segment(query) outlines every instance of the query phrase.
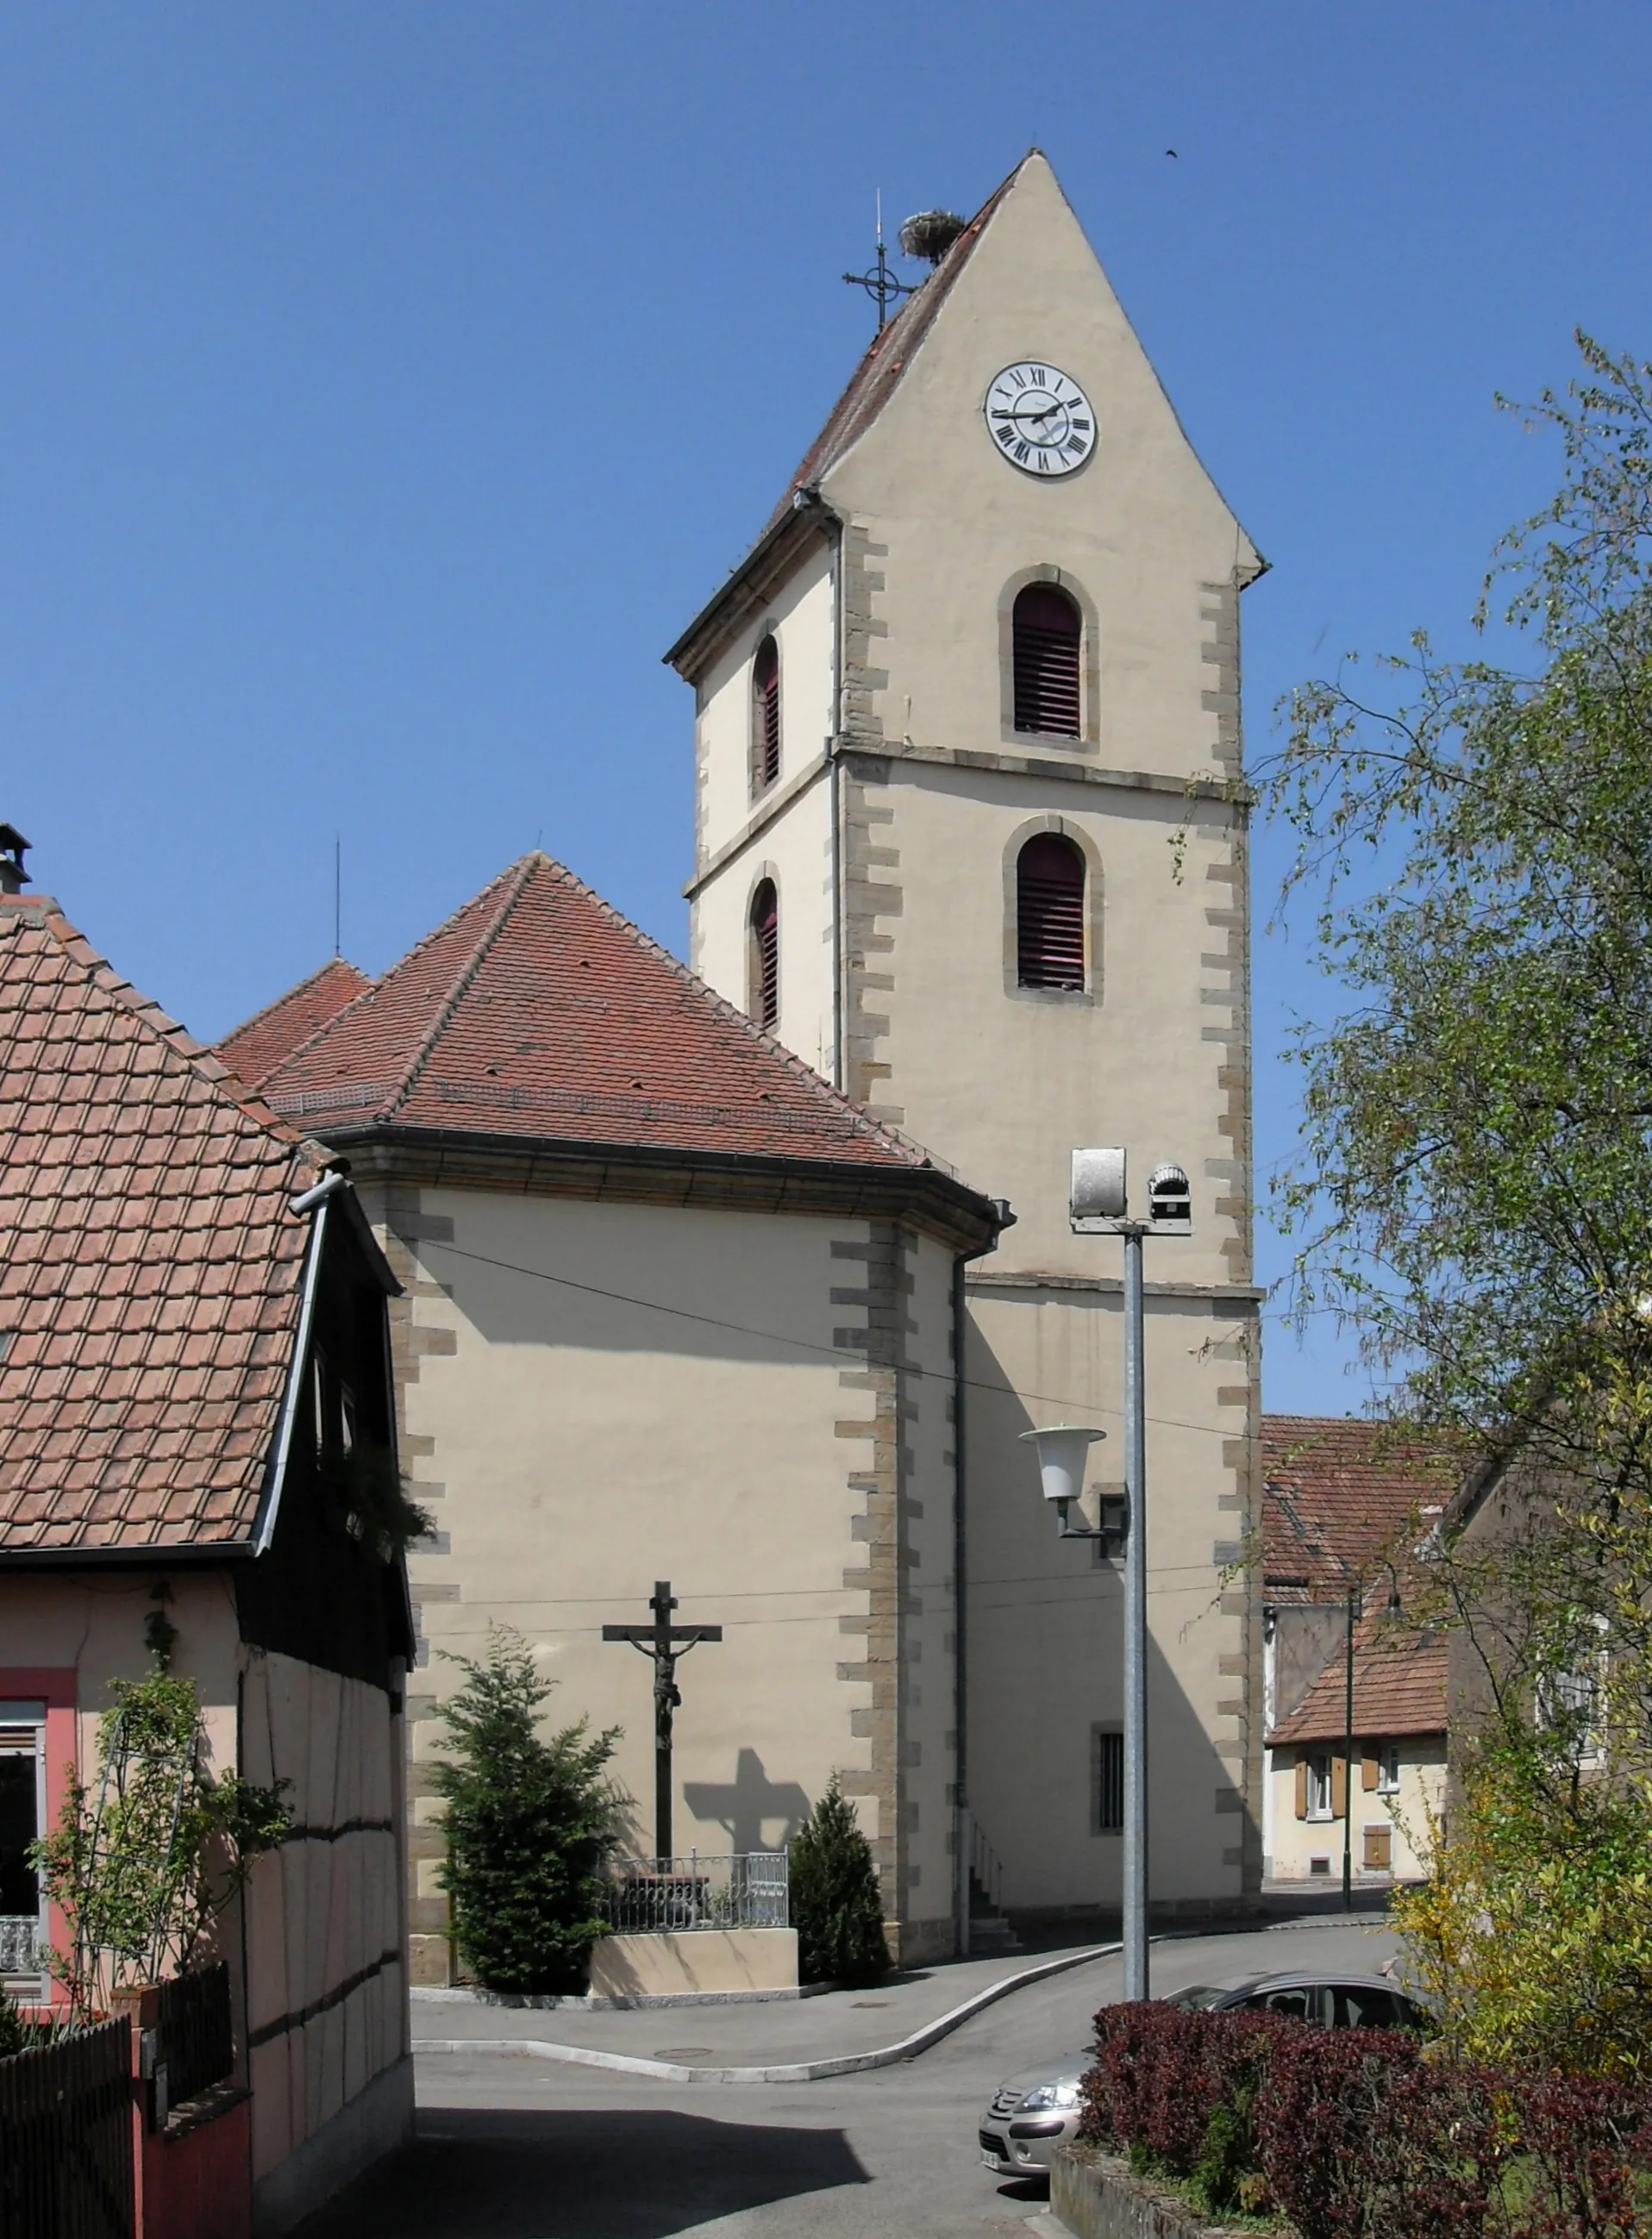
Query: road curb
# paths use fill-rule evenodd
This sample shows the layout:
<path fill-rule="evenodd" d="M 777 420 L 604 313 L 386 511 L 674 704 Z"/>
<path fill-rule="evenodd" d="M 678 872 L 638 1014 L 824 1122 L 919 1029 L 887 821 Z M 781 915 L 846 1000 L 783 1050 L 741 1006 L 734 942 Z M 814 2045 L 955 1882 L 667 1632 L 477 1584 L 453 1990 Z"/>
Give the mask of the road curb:
<path fill-rule="evenodd" d="M 1119 1952 L 1122 1945 L 1113 1942 L 1045 1962 L 992 1984 L 895 2043 L 867 2052 L 811 2062 L 761 2066 L 691 2066 L 542 2041 L 519 2039 L 415 2039 L 412 2049 L 415 2054 L 501 2054 L 601 2068 L 677 2083 L 780 2083 L 813 2082 L 877 2069 L 916 2057 L 980 2012 L 1019 1989 Z"/>

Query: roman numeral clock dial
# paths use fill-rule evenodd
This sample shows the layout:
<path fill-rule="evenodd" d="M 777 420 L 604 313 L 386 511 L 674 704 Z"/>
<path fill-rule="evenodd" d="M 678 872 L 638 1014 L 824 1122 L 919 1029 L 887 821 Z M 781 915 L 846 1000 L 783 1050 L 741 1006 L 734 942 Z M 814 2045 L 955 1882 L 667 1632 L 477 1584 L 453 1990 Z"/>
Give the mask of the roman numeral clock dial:
<path fill-rule="evenodd" d="M 1045 362 L 1026 360 L 1004 368 L 989 384 L 983 407 L 986 427 L 997 449 L 1014 466 L 1034 477 L 1055 479 L 1075 472 L 1090 457 L 1096 441 L 1095 415 L 1083 390 L 1072 378 Z"/>

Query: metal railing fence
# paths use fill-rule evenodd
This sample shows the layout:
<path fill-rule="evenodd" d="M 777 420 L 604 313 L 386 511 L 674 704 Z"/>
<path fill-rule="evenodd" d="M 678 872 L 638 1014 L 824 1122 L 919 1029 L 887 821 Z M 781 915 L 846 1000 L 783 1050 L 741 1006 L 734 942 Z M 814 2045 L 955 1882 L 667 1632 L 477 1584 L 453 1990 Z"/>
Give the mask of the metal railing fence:
<path fill-rule="evenodd" d="M 132 2239 L 136 2219 L 134 2175 L 130 2023 L 120 2017 L 0 2060 L 0 2239 Z"/>
<path fill-rule="evenodd" d="M 27 1975 L 40 1971 L 40 1948 L 43 1942 L 42 1921 L 37 1914 L 0 1915 L 0 1976 Z"/>
<path fill-rule="evenodd" d="M 789 1924 L 789 1855 L 783 1851 L 743 1854 L 689 1854 L 667 1858 L 617 1859 L 610 1862 L 606 1910 L 614 1933 L 675 1933 L 745 1928 L 786 1928 Z"/>

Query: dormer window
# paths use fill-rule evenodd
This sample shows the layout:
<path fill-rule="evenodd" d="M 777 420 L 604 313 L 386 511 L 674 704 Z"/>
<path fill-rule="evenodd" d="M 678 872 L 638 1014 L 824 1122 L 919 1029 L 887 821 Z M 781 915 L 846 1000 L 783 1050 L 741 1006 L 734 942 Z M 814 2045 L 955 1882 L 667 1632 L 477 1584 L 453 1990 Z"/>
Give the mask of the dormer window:
<path fill-rule="evenodd" d="M 762 791 L 777 781 L 780 766 L 780 694 L 779 654 L 775 639 L 771 634 L 758 647 L 752 671 L 752 761 L 753 793 Z"/>
<path fill-rule="evenodd" d="M 1040 582 L 1028 585 L 1017 596 L 1012 612 L 1013 722 L 1017 731 L 1077 738 L 1082 731 L 1081 648 L 1083 623 L 1076 601 L 1057 586 Z"/>
<path fill-rule="evenodd" d="M 753 896 L 750 915 L 748 1012 L 755 1023 L 767 1032 L 777 1026 L 779 1011 L 778 896 L 773 880 L 766 878 L 760 881 Z"/>

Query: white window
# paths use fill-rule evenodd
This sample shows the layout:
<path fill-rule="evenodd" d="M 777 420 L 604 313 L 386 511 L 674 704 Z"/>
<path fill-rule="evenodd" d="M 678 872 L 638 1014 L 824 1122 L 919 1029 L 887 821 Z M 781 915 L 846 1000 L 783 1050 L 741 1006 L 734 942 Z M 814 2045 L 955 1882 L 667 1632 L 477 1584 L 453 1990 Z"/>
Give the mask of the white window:
<path fill-rule="evenodd" d="M 1307 1758 L 1307 1817 L 1311 1821 L 1330 1821 L 1334 1816 L 1334 1782 L 1332 1757 L 1329 1752 L 1314 1752 Z"/>
<path fill-rule="evenodd" d="M 1580 1618 L 1577 1645 L 1569 1666 L 1551 1671 L 1538 1691 L 1539 1721 L 1562 1739 L 1571 1762 L 1581 1769 L 1598 1767 L 1606 1758 L 1604 1690 L 1606 1679 L 1605 1618 L 1596 1616 Z M 1591 1649 L 1591 1638 L 1602 1644 Z"/>
<path fill-rule="evenodd" d="M 0 1985 L 30 2000 L 41 1995 L 38 1955 L 46 1936 L 41 1885 L 29 1857 L 30 1847 L 44 1830 L 44 1706 L 31 1703 L 0 1702 Z"/>
<path fill-rule="evenodd" d="M 1400 1789 L 1400 1752 L 1397 1742 L 1384 1742 L 1377 1744 L 1376 1755 L 1377 1771 L 1376 1786 L 1377 1793 L 1385 1796 L 1397 1795 Z"/>

